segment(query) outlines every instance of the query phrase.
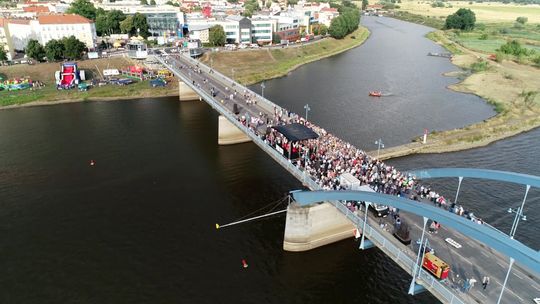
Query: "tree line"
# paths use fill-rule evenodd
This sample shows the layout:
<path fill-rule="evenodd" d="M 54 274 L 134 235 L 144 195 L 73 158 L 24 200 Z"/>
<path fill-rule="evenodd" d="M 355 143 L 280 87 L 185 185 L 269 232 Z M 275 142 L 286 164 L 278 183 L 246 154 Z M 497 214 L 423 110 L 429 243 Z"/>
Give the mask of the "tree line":
<path fill-rule="evenodd" d="M 354 6 L 355 7 L 341 7 L 340 16 L 333 19 L 328 30 L 328 32 L 333 38 L 340 39 L 344 38 L 347 34 L 351 33 L 357 29 L 359 25 L 360 19 L 360 13 L 358 9 Z M 340 10 L 340 8 L 337 9 Z"/>
<path fill-rule="evenodd" d="M 96 31 L 99 36 L 122 33 L 132 35 L 139 35 L 146 39 L 150 36 L 147 20 L 145 15 L 138 13 L 132 16 L 126 16 L 122 11 L 116 10 L 106 11 L 101 8 L 97 8 L 88 0 L 77 0 L 72 3 L 67 11 L 68 13 L 77 14 L 92 20 L 95 21 Z"/>
<path fill-rule="evenodd" d="M 71 36 L 59 40 L 53 39 L 49 41 L 43 47 L 37 40 L 33 39 L 29 41 L 25 52 L 27 56 L 37 61 L 42 61 L 45 57 L 49 61 L 56 61 L 66 59 L 74 60 L 81 59 L 86 49 L 86 45 L 75 37 Z"/>

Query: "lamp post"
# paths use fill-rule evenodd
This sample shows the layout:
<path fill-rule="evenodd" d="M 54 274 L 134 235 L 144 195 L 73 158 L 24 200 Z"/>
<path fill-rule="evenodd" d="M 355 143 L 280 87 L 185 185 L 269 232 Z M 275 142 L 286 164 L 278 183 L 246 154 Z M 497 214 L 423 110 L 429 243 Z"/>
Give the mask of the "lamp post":
<path fill-rule="evenodd" d="M 378 145 L 377 156 L 378 159 L 380 154 L 380 149 L 385 147 L 384 146 L 384 145 L 381 138 L 379 138 L 376 142 L 375 140 L 375 144 Z"/>
<path fill-rule="evenodd" d="M 213 59 L 211 56 L 210 61 L 211 65 L 211 69 L 213 69 Z"/>
<path fill-rule="evenodd" d="M 260 86 L 261 86 L 262 92 L 262 94 L 261 94 L 264 99 L 264 94 L 265 84 L 263 81 Z"/>
<path fill-rule="evenodd" d="M 232 74 L 232 80 L 234 81 L 235 80 L 234 75 L 235 71 L 234 68 L 231 68 Z"/>
<path fill-rule="evenodd" d="M 306 112 L 305 117 L 307 122 L 308 118 L 308 112 L 311 110 L 308 104 L 307 103 L 304 107 L 304 108 Z"/>
<path fill-rule="evenodd" d="M 510 208 L 508 209 L 508 213 L 516 213 L 516 215 L 513 222 L 510 233 L 509 235 L 511 239 L 514 239 L 514 236 L 516 232 L 519 221 L 521 219 L 526 222 L 526 217 L 527 216 L 523 215 L 523 210 L 524 206 L 528 193 L 530 189 L 530 185 L 527 185 L 525 195 L 523 200 L 521 206 L 514 210 L 514 209 Z M 508 270 L 500 293 L 497 302 L 497 304 L 499 304 L 502 298 L 507 282 L 509 276 L 514 262 L 514 258 L 510 258 L 510 261 Z"/>

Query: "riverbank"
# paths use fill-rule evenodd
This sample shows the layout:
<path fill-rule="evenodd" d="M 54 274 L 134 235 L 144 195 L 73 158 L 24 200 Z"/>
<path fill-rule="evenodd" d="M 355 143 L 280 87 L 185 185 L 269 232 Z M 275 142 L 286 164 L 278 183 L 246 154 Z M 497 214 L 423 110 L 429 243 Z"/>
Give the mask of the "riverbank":
<path fill-rule="evenodd" d="M 0 67 L 0 73 L 9 78 L 29 77 L 34 81 L 41 81 L 46 85 L 40 89 L 17 91 L 0 91 L 0 109 L 4 109 L 25 106 L 33 106 L 84 101 L 111 100 L 118 100 L 151 97 L 178 96 L 178 83 L 174 80 L 165 87 L 152 88 L 148 81 L 139 82 L 126 86 L 121 87 L 114 85 L 108 85 L 101 87 L 94 87 L 87 91 L 81 92 L 76 89 L 68 90 L 56 90 L 54 74 L 60 67 L 60 63 L 42 63 L 35 65 L 24 65 L 4 66 Z M 77 62 L 79 69 L 84 70 L 87 77 L 94 77 L 100 73 L 103 69 L 119 69 L 135 63 L 130 60 L 122 57 L 115 57 L 92 60 L 83 60 Z"/>
<path fill-rule="evenodd" d="M 300 66 L 315 61 L 341 53 L 356 47 L 360 45 L 369 37 L 370 33 L 365 27 L 359 27 L 357 30 L 342 39 L 327 38 L 311 43 L 303 45 L 297 44 L 282 48 L 252 50 L 248 51 L 220 52 L 214 52 L 205 54 L 200 60 L 206 64 L 214 66 L 213 68 L 245 85 L 253 84 L 261 81 L 284 76 Z"/>
<path fill-rule="evenodd" d="M 415 138 L 412 143 L 394 147 L 381 151 L 380 158 L 386 159 L 418 153 L 440 153 L 458 151 L 485 146 L 496 141 L 513 136 L 540 126 L 540 69 L 534 66 L 521 64 L 508 60 L 497 62 L 488 59 L 489 54 L 468 49 L 451 40 L 444 31 L 436 31 L 429 34 L 428 37 L 454 54 L 451 62 L 464 70 L 461 76 L 465 78 L 459 83 L 447 87 L 457 92 L 475 94 L 494 106 L 497 115 L 478 123 L 470 125 L 464 128 L 444 131 L 432 131 L 428 136 L 427 144 L 421 144 L 421 138 Z M 376 155 L 376 151 L 371 151 L 369 155 Z M 455 73 L 451 73 L 451 76 L 456 77 Z M 479 65 L 482 69 L 476 69 Z"/>

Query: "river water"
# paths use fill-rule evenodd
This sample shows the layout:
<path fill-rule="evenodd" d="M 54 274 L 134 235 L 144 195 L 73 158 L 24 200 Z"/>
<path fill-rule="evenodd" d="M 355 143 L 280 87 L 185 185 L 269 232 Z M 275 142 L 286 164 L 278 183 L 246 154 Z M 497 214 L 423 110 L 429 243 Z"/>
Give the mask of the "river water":
<path fill-rule="evenodd" d="M 300 184 L 253 144 L 217 147 L 217 113 L 204 103 L 179 103 L 175 97 L 114 102 L 80 103 L 0 111 L 0 303 L 323 303 L 432 303 L 437 301 L 427 293 L 412 297 L 406 295 L 410 277 L 378 250 L 359 251 L 353 239 L 302 253 L 289 253 L 282 250 L 284 216 L 216 230 L 215 224 L 233 221 L 282 198 L 287 191 L 299 188 Z M 417 86 L 430 87 L 427 83 L 443 83 L 432 95 L 434 102 L 460 105 L 444 110 L 415 101 L 416 106 L 403 104 L 387 116 L 369 107 L 374 103 L 380 109 L 396 106 L 403 91 L 393 87 L 393 102 L 368 100 L 361 87 L 386 86 L 380 75 L 389 72 L 378 68 L 362 74 L 370 76 L 342 93 L 342 102 L 356 98 L 363 104 L 355 112 L 319 98 L 321 93 L 341 84 L 339 72 L 355 75 L 368 67 L 351 64 L 351 56 L 363 57 L 371 43 L 381 43 L 377 36 L 395 32 L 415 38 L 423 27 L 388 19 L 365 20 L 374 33 L 365 45 L 344 54 L 306 66 L 281 79 L 267 82 L 266 96 L 281 96 L 275 101 L 284 106 L 296 105 L 298 109 L 309 99 L 314 121 L 362 148 L 373 140 L 369 132 L 381 119 L 390 121 L 375 132 L 391 145 L 406 142 L 414 130 L 438 124 L 434 117 L 453 113 L 454 127 L 468 123 L 466 116 L 476 113 L 469 121 L 484 119 L 494 113 L 474 96 L 446 92 L 444 85 L 455 80 L 436 75 L 417 79 Z M 538 174 L 540 167 L 538 160 L 540 129 L 480 149 L 450 154 L 413 156 L 389 161 L 401 169 L 449 166 L 470 166 Z M 510 201 L 515 208 L 521 199 L 521 190 L 496 183 L 475 183 L 464 181 L 460 201 L 500 229 L 508 229 L 512 217 L 503 211 Z M 533 190 L 526 209 L 528 221 L 520 224 L 516 238 L 538 249 L 538 209 L 538 190 Z M 289 77 L 308 89 L 300 101 L 276 88 Z M 333 76 L 321 78 L 312 72 L 302 71 L 320 64 L 335 68 Z M 457 181 L 440 181 L 432 184 L 452 198 Z M 437 69 L 454 68 L 440 58 L 429 58 Z M 438 51 L 432 43 L 427 45 L 417 60 L 423 61 L 427 51 Z M 405 120 L 405 111 L 424 115 Z M 242 268 L 241 259 L 246 259 L 250 267 Z M 356 115 L 365 115 L 360 124 L 355 120 Z M 97 161 L 95 166 L 88 166 L 91 159 Z M 395 77 L 408 78 L 396 72 Z M 326 118 L 323 112 L 337 119 Z"/>

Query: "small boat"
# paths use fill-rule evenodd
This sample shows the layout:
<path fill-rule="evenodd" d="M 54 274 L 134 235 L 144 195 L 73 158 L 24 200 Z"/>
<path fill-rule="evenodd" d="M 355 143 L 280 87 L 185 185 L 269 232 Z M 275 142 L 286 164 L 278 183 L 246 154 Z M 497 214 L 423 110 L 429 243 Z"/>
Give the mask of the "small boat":
<path fill-rule="evenodd" d="M 380 91 L 371 91 L 370 93 L 369 91 L 369 96 L 377 97 L 381 97 L 382 96 L 382 92 Z"/>

